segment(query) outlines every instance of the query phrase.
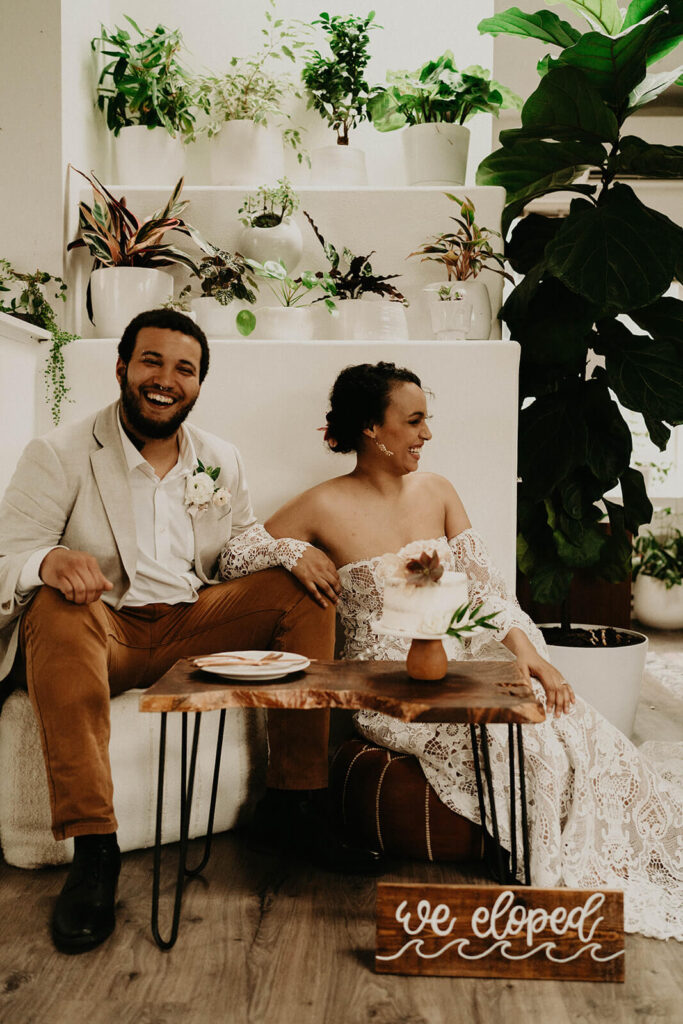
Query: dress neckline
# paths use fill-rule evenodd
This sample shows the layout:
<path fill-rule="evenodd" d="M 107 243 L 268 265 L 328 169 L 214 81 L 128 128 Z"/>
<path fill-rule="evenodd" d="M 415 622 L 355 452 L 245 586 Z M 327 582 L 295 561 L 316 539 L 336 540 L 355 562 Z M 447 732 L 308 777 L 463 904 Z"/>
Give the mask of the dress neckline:
<path fill-rule="evenodd" d="M 362 559 L 344 564 L 337 569 L 338 573 L 360 565 L 366 565 L 378 561 L 390 552 L 383 552 L 382 554 L 368 558 Z M 447 535 L 443 534 L 438 538 L 419 538 L 414 541 L 409 542 L 409 544 L 427 544 L 442 541 L 448 542 Z M 403 545 L 401 549 L 409 545 Z"/>

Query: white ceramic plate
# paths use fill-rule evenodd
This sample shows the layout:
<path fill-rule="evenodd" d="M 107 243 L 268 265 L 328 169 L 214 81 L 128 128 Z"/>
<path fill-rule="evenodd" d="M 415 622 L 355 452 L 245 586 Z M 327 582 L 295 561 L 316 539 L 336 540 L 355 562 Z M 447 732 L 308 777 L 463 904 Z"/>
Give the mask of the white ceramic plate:
<path fill-rule="evenodd" d="M 244 681 L 265 681 L 281 678 L 292 673 L 302 671 L 310 665 L 310 660 L 304 656 L 283 651 L 282 659 L 271 660 L 261 665 L 240 664 L 236 662 L 232 664 L 197 665 L 201 670 L 224 677 Z M 254 660 L 264 660 L 272 652 L 262 651 L 247 651 L 225 652 L 226 656 L 237 655 Z"/>

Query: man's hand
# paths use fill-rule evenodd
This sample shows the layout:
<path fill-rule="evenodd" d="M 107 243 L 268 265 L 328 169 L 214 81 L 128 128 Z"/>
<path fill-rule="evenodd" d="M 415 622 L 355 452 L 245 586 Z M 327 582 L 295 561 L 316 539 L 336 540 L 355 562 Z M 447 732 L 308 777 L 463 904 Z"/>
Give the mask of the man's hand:
<path fill-rule="evenodd" d="M 104 591 L 113 590 L 113 585 L 102 573 L 96 559 L 86 552 L 59 548 L 55 548 L 46 555 L 41 564 L 39 573 L 43 583 L 61 592 L 66 599 L 76 604 L 90 604 L 99 599 Z"/>
<path fill-rule="evenodd" d="M 337 571 L 332 561 L 326 554 L 316 547 L 309 546 L 290 571 L 307 590 L 312 598 L 323 608 L 328 607 L 327 597 L 331 603 L 336 604 L 341 587 Z"/>

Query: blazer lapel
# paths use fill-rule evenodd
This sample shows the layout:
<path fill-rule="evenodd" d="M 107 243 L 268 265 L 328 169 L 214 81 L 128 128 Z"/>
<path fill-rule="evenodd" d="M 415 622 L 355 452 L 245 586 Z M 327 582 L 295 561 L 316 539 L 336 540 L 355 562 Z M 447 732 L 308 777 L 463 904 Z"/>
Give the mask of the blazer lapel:
<path fill-rule="evenodd" d="M 91 454 L 91 466 L 104 508 L 106 512 L 125 572 L 130 580 L 134 578 L 137 566 L 137 540 L 128 469 L 124 455 L 117 422 L 118 412 L 118 402 L 101 411 L 96 419 L 93 431 L 95 437 L 103 447 Z"/>

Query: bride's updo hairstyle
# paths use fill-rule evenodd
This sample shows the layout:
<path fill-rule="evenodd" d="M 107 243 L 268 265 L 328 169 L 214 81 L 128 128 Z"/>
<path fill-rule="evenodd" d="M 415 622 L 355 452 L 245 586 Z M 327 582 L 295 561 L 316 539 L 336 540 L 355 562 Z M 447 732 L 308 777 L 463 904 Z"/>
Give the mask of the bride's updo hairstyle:
<path fill-rule="evenodd" d="M 376 364 L 361 364 L 347 367 L 338 375 L 330 394 L 330 410 L 327 414 L 327 426 L 325 438 L 331 450 L 341 453 L 358 451 L 362 441 L 364 430 L 383 423 L 393 387 L 405 383 L 412 383 L 422 387 L 419 377 L 408 369 L 398 367 L 393 363 L 383 361 Z"/>

